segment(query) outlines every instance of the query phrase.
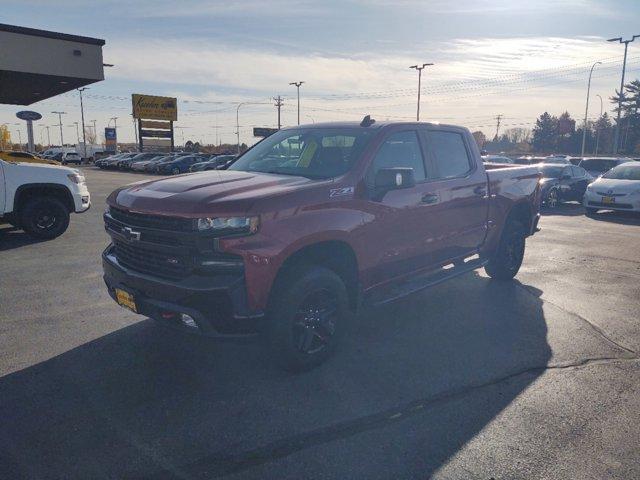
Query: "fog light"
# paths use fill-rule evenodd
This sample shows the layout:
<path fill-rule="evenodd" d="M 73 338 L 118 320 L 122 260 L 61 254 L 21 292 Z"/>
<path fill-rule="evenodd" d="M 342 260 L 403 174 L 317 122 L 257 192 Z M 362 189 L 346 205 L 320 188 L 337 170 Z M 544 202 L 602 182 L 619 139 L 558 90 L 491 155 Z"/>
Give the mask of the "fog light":
<path fill-rule="evenodd" d="M 190 316 L 185 314 L 181 314 L 181 319 L 183 323 L 187 326 L 191 328 L 198 328 L 198 327 L 194 319 Z"/>

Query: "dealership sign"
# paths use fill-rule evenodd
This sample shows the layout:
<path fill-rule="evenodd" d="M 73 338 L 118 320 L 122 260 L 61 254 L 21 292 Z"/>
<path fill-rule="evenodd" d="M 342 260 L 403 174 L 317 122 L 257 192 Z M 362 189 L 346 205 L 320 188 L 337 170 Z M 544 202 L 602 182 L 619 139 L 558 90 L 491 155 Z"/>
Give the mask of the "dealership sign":
<path fill-rule="evenodd" d="M 41 119 L 42 115 L 37 112 L 33 111 L 20 111 L 16 113 L 16 117 L 22 120 L 29 121 L 36 121 Z"/>
<path fill-rule="evenodd" d="M 116 129 L 111 127 L 107 127 L 104 131 L 105 139 L 105 149 L 110 152 L 115 152 L 117 149 L 117 136 Z"/>
<path fill-rule="evenodd" d="M 176 121 L 177 119 L 177 99 L 172 97 L 166 97 L 137 94 L 132 94 L 132 111 L 133 117 L 138 119 Z"/>

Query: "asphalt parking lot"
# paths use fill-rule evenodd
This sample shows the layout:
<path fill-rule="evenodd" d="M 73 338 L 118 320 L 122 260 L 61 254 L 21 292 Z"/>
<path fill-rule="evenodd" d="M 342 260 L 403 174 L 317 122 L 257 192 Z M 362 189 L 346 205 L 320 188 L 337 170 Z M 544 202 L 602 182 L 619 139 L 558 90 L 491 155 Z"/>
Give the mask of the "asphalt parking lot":
<path fill-rule="evenodd" d="M 381 309 L 363 311 L 353 322 L 349 339 L 336 356 L 316 370 L 300 375 L 285 374 L 271 364 L 267 351 L 258 344 L 239 345 L 177 335 L 115 305 L 102 283 L 100 253 L 107 243 L 101 220 L 105 196 L 118 185 L 146 178 L 142 175 L 85 169 L 94 207 L 87 213 L 73 216 L 69 231 L 54 241 L 34 242 L 19 231 L 0 226 L 0 478 L 266 478 L 318 478 L 565 479 L 640 478 L 640 219 L 605 212 L 592 219 L 584 216 L 580 205 L 567 205 L 542 218 L 541 231 L 528 241 L 525 262 L 514 283 L 491 282 L 482 272 L 471 273 Z"/>

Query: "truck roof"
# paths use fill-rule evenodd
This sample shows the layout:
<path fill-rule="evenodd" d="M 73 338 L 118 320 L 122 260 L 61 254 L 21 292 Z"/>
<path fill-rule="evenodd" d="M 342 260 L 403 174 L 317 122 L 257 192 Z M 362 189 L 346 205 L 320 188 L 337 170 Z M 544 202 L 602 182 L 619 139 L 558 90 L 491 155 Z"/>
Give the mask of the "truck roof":
<path fill-rule="evenodd" d="M 438 122 L 414 122 L 408 121 L 404 122 L 390 121 L 377 121 L 369 126 L 362 126 L 360 121 L 343 121 L 341 122 L 326 122 L 307 124 L 302 124 L 298 126 L 285 127 L 283 130 L 289 129 L 304 128 L 352 128 L 375 129 L 379 129 L 387 126 L 398 125 L 421 125 L 440 126 L 456 128 L 462 128 L 457 125 L 445 124 Z"/>

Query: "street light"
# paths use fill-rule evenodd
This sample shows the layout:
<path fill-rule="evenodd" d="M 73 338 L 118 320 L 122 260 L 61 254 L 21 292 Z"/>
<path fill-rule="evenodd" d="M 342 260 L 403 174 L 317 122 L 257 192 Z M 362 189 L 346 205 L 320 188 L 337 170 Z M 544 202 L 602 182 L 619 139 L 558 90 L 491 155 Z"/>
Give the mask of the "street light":
<path fill-rule="evenodd" d="M 408 68 L 414 69 L 418 71 L 418 87 L 417 110 L 417 121 L 419 121 L 420 111 L 420 106 L 421 84 L 421 73 L 423 69 L 427 66 L 431 66 L 435 64 L 431 63 L 425 63 L 421 65 L 422 66 L 416 65 L 411 66 Z"/>
<path fill-rule="evenodd" d="M 632 39 L 627 40 L 623 40 L 622 37 L 618 37 L 606 40 L 609 42 L 618 42 L 625 45 L 623 64 L 621 79 L 620 90 L 620 95 L 618 101 L 618 109 L 617 114 L 616 127 L 614 137 L 613 153 L 616 154 L 618 150 L 619 145 L 620 121 L 622 106 L 622 99 L 624 92 L 624 81 L 625 75 L 627 54 L 628 44 L 633 42 L 636 38 L 640 37 L 640 35 L 633 35 Z"/>
<path fill-rule="evenodd" d="M 300 86 L 304 83 L 306 83 L 303 81 L 300 81 L 296 82 L 292 82 L 288 84 L 296 86 L 297 90 L 297 124 L 300 125 Z"/>
<path fill-rule="evenodd" d="M 50 113 L 57 114 L 59 118 L 59 124 L 58 124 L 60 131 L 61 148 L 62 147 L 64 147 L 62 124 L 61 117 L 64 114 L 66 114 L 66 112 L 56 111 L 54 111 Z"/>
<path fill-rule="evenodd" d="M 591 67 L 589 75 L 588 84 L 586 103 L 585 112 L 582 143 L 581 152 L 581 156 L 584 157 L 585 151 L 586 134 L 587 126 L 587 121 L 589 102 L 590 89 L 591 79 L 594 67 L 603 62 L 597 61 Z"/>
<path fill-rule="evenodd" d="M 50 126 L 48 125 L 43 124 L 39 124 L 40 127 L 46 128 L 47 132 L 48 146 L 49 149 L 51 147 L 50 134 Z M 41 129 L 41 138 L 42 136 L 43 131 Z"/>
<path fill-rule="evenodd" d="M 81 142 L 80 141 L 79 132 L 79 123 L 77 122 L 73 122 L 73 124 L 68 126 L 71 127 L 75 126 L 77 135 L 77 143 Z"/>

